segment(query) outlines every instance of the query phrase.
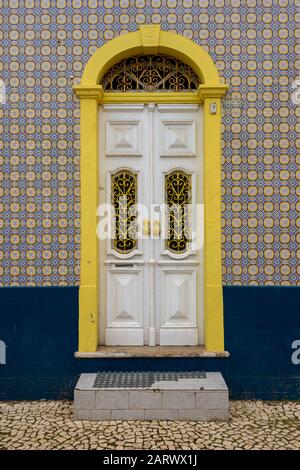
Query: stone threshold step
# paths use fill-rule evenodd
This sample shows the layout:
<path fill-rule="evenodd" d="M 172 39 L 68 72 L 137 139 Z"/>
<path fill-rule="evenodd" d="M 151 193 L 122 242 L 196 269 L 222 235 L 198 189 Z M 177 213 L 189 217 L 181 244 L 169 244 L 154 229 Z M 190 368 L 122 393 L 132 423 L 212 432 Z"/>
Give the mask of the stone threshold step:
<path fill-rule="evenodd" d="M 81 374 L 74 391 L 74 418 L 78 420 L 181 420 L 203 421 L 224 420 L 229 420 L 229 408 L 228 389 L 220 372 L 208 372 L 204 373 L 198 372 L 170 372 L 166 373 L 156 372 L 104 372 L 100 373 Z"/>

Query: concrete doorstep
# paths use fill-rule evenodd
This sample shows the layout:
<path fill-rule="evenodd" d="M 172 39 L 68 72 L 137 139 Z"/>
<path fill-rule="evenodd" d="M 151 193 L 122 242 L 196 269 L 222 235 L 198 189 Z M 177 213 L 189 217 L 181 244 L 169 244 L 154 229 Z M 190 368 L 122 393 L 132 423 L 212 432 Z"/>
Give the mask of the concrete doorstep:
<path fill-rule="evenodd" d="M 110 388 L 98 388 L 94 386 L 97 374 L 81 374 L 74 391 L 74 420 L 180 420 L 203 421 L 225 421 L 229 419 L 229 408 L 228 389 L 220 372 L 207 372 L 205 378 L 180 378 L 173 380 L 155 382 L 150 387 L 140 388 L 126 388 L 121 386 Z"/>

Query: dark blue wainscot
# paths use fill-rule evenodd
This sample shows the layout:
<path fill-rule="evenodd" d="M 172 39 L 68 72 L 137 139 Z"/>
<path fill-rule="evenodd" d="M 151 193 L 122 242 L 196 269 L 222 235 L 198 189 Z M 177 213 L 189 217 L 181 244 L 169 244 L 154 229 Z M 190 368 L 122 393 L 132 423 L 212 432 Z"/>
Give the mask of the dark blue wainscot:
<path fill-rule="evenodd" d="M 54 287 L 0 288 L 0 363 L 0 398 L 4 400 L 43 399 L 59 399 L 72 398 L 74 386 L 81 372 L 94 372 L 100 370 L 194 370 L 221 371 L 229 387 L 231 398 L 292 399 L 300 399 L 300 287 L 237 287 L 224 287 L 225 333 L 226 348 L 230 353 L 230 358 L 186 358 L 166 359 L 162 358 L 102 359 L 74 359 L 74 353 L 77 349 L 78 321 L 78 287 Z"/>

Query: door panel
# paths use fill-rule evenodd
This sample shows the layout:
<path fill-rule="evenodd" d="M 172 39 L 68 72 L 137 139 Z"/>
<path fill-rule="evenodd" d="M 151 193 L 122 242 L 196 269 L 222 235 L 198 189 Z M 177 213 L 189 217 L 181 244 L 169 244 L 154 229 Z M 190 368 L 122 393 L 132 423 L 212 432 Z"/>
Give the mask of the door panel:
<path fill-rule="evenodd" d="M 160 345 L 198 345 L 198 335 L 196 317 L 196 299 L 195 295 L 196 289 L 196 269 L 186 269 L 176 266 L 176 268 L 167 268 L 161 269 L 161 318 L 160 341 Z"/>
<path fill-rule="evenodd" d="M 159 170 L 155 180 L 155 203 L 164 205 L 164 209 L 160 214 L 160 220 L 164 234 L 155 248 L 155 255 L 162 274 L 156 277 L 157 302 L 156 307 L 156 323 L 158 327 L 158 342 L 162 345 L 190 345 L 203 344 L 203 300 L 202 249 L 196 249 L 194 235 L 196 231 L 196 207 L 203 202 L 202 171 L 202 138 L 201 134 L 202 124 L 201 112 L 197 105 L 157 105 L 156 131 L 160 136 L 160 141 L 156 147 L 156 159 Z"/>
<path fill-rule="evenodd" d="M 142 125 L 141 120 L 130 121 L 122 120 L 107 120 L 106 127 L 106 156 L 142 156 L 142 146 L 143 142 L 142 135 Z"/>
<path fill-rule="evenodd" d="M 142 310 L 143 306 L 143 302 L 142 293 L 140 287 L 142 283 L 142 269 L 133 268 L 133 265 L 128 267 L 121 267 L 123 266 L 107 269 L 107 317 L 106 340 L 106 345 L 117 345 L 122 337 L 122 345 L 143 345 L 143 314 Z"/>
<path fill-rule="evenodd" d="M 99 123 L 99 149 L 100 153 L 99 174 L 99 204 L 111 204 L 112 223 L 111 228 L 111 236 L 99 241 L 99 307 L 100 311 L 99 332 L 100 344 L 115 345 L 142 345 L 146 343 L 144 338 L 149 316 L 145 288 L 148 276 L 145 272 L 145 263 L 148 247 L 146 241 L 137 236 L 135 229 L 135 222 L 138 212 L 134 208 L 135 204 L 149 204 L 149 195 L 145 183 L 149 162 L 148 153 L 147 116 L 144 105 L 105 105 L 101 107 Z"/>
<path fill-rule="evenodd" d="M 196 205 L 203 203 L 202 174 L 202 117 L 198 105 L 113 105 L 103 106 L 100 115 L 100 145 L 99 202 L 112 204 L 114 225 L 113 236 L 105 242 L 100 240 L 100 293 L 100 343 L 112 345 L 190 345 L 203 344 L 203 266 L 202 249 L 197 249 L 193 243 L 193 234 L 196 230 Z M 136 203 L 144 206 L 135 212 L 130 211 Z"/>
<path fill-rule="evenodd" d="M 196 146 L 195 120 L 174 120 L 173 121 L 161 119 L 160 138 L 161 143 L 160 152 L 160 156 L 179 157 L 177 156 L 187 157 L 196 156 Z"/>

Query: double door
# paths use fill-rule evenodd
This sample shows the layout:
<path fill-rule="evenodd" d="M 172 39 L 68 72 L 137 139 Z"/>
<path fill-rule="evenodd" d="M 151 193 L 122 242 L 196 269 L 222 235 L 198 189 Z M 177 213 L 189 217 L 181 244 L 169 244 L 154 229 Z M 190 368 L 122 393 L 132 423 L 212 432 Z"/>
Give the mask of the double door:
<path fill-rule="evenodd" d="M 203 344 L 203 202 L 203 181 L 202 122 L 201 109 L 196 105 L 158 105 L 152 104 L 104 105 L 100 108 L 99 195 L 99 286 L 100 343 L 108 345 L 192 345 Z"/>

